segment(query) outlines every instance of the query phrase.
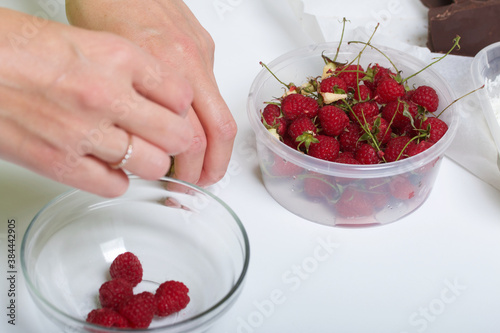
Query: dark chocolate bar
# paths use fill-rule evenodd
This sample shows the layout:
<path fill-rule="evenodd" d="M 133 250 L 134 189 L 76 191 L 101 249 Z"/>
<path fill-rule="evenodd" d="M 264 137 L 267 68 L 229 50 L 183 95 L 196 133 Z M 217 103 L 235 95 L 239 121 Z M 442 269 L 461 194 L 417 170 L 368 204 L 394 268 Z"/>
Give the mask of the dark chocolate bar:
<path fill-rule="evenodd" d="M 439 53 L 447 53 L 453 45 L 453 39 L 458 35 L 461 37 L 460 42 L 460 49 L 456 48 L 451 54 L 469 56 L 473 56 L 483 48 L 493 43 L 500 41 L 500 0 L 422 0 L 423 4 L 429 7 L 428 18 L 428 39 L 427 46 L 431 51 Z"/>
<path fill-rule="evenodd" d="M 441 6 L 450 5 L 455 2 L 452 0 L 424 0 L 420 1 L 427 7 L 430 8 L 437 7 Z"/>

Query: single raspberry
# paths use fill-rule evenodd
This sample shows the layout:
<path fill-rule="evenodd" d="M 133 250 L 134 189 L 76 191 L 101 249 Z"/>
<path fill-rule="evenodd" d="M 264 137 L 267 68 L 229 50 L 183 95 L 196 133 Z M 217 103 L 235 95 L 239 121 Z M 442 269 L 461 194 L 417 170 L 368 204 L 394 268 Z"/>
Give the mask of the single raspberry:
<path fill-rule="evenodd" d="M 317 102 L 314 98 L 297 93 L 293 93 L 288 95 L 284 97 L 281 103 L 281 110 L 284 116 L 288 120 L 294 120 L 300 117 L 305 116 L 310 118 L 314 118 L 317 114 L 319 106 Z"/>
<path fill-rule="evenodd" d="M 349 113 L 349 116 L 352 121 L 358 122 L 359 125 L 365 124 L 366 120 L 370 119 L 379 114 L 379 110 L 377 104 L 374 102 L 361 102 L 356 104 L 352 106 L 352 113 Z"/>
<path fill-rule="evenodd" d="M 365 75 L 364 70 L 362 66 L 358 65 L 350 64 L 352 65 L 341 66 L 337 67 L 335 72 L 337 73 L 336 75 L 344 81 L 348 90 L 354 90 L 361 80 Z"/>
<path fill-rule="evenodd" d="M 432 143 L 428 141 L 420 141 L 420 142 L 412 147 L 411 148 L 408 152 L 409 157 L 410 156 L 414 156 L 428 149 L 433 146 L 433 143 Z"/>
<path fill-rule="evenodd" d="M 388 103 L 382 107 L 381 112 L 383 118 L 393 127 L 399 129 L 406 128 L 417 115 L 418 113 L 418 108 L 415 103 L 400 100 L 396 100 Z"/>
<path fill-rule="evenodd" d="M 368 143 L 364 143 L 356 150 L 355 155 L 355 159 L 361 164 L 377 164 L 381 162 L 381 159 L 380 159 L 376 149 Z"/>
<path fill-rule="evenodd" d="M 401 176 L 397 176 L 392 179 L 389 184 L 390 193 L 391 193 L 393 197 L 397 199 L 404 200 L 410 199 L 414 197 L 416 188 L 409 180 L 408 178 Z"/>
<path fill-rule="evenodd" d="M 346 187 L 339 200 L 335 205 L 335 209 L 340 216 L 347 218 L 353 218 L 369 216 L 373 213 L 374 207 L 370 195 L 366 192 L 353 187 Z"/>
<path fill-rule="evenodd" d="M 189 290 L 182 282 L 174 281 L 168 281 L 161 284 L 157 289 L 154 296 L 156 301 L 156 315 L 163 317 L 179 311 L 183 309 L 187 306 L 190 301 L 190 297 L 188 295 Z"/>
<path fill-rule="evenodd" d="M 390 202 L 391 198 L 391 194 L 383 191 L 375 191 L 370 193 L 372 195 L 370 195 L 374 209 L 376 210 L 379 209 L 383 209 Z"/>
<path fill-rule="evenodd" d="M 283 143 L 293 149 L 298 149 L 298 142 L 297 142 L 292 138 L 291 137 L 288 133 L 288 130 L 281 138 Z"/>
<path fill-rule="evenodd" d="M 333 161 L 337 158 L 339 153 L 340 145 L 337 139 L 333 137 L 325 135 L 317 135 L 316 138 L 319 142 L 313 142 L 309 145 L 308 154 L 316 158 L 329 161 Z"/>
<path fill-rule="evenodd" d="M 352 152 L 341 152 L 340 154 L 339 152 L 339 157 L 334 161 L 335 163 L 346 164 L 357 165 L 362 164 L 354 158 L 354 153 Z M 348 185 L 352 183 L 353 182 L 353 178 L 340 177 L 335 177 L 335 183 L 340 185 L 339 190 L 340 192 L 342 189 L 342 185 Z"/>
<path fill-rule="evenodd" d="M 345 157 L 354 158 L 354 152 L 341 151 L 338 158 Z"/>
<path fill-rule="evenodd" d="M 387 162 L 393 162 L 399 160 L 405 159 L 405 158 L 409 157 L 409 152 L 416 143 L 410 139 L 412 138 L 405 136 L 398 136 L 392 138 L 388 141 L 386 149 L 384 151 L 384 157 Z"/>
<path fill-rule="evenodd" d="M 303 168 L 293 163 L 288 161 L 277 155 L 274 155 L 275 158 L 271 167 L 271 172 L 273 176 L 285 176 L 285 177 L 298 175 L 299 174 L 303 172 L 304 170 Z"/>
<path fill-rule="evenodd" d="M 413 95 L 415 91 L 414 89 L 412 90 L 410 90 L 406 91 L 405 95 L 399 99 L 406 101 L 411 101 Z"/>
<path fill-rule="evenodd" d="M 434 117 L 429 117 L 420 124 L 420 129 L 429 131 L 428 136 L 428 141 L 432 143 L 435 143 L 439 141 L 444 135 L 447 131 L 448 129 L 448 125 L 442 120 L 438 118 Z"/>
<path fill-rule="evenodd" d="M 358 85 L 358 86 L 354 88 L 353 98 L 357 101 L 362 102 L 367 101 L 371 99 L 372 92 L 370 88 L 367 86 L 363 84 L 364 85 Z"/>
<path fill-rule="evenodd" d="M 275 104 L 267 104 L 262 112 L 263 120 L 264 122 L 264 119 L 267 123 L 271 123 L 267 120 L 273 120 L 281 116 L 281 109 L 279 105 Z"/>
<path fill-rule="evenodd" d="M 99 298 L 102 308 L 108 308 L 117 309 L 120 303 L 124 301 L 133 296 L 133 288 L 132 284 L 128 281 L 122 278 L 117 278 L 106 282 L 102 284 L 99 290 Z"/>
<path fill-rule="evenodd" d="M 396 74 L 392 72 L 389 68 L 381 66 L 378 64 L 368 66 L 365 77 L 363 79 L 364 84 L 374 92 L 380 82 L 388 78 L 392 78 L 396 76 Z"/>
<path fill-rule="evenodd" d="M 379 83 L 376 88 L 375 95 L 374 99 L 380 104 L 385 104 L 392 101 L 396 100 L 400 97 L 405 96 L 405 89 L 403 85 L 399 83 L 394 79 L 388 78 Z"/>
<path fill-rule="evenodd" d="M 267 104 L 262 113 L 262 123 L 269 129 L 275 129 L 277 133 L 281 136 L 285 134 L 287 127 L 287 123 L 286 119 L 282 116 L 280 107 L 275 104 Z"/>
<path fill-rule="evenodd" d="M 86 321 L 90 323 L 106 327 L 121 328 L 128 328 L 129 326 L 127 319 L 120 314 L 114 310 L 109 308 L 102 308 L 98 309 L 93 309 L 87 316 Z"/>
<path fill-rule="evenodd" d="M 311 119 L 305 116 L 301 116 L 303 117 L 298 118 L 291 123 L 288 128 L 288 133 L 290 136 L 292 140 L 297 141 L 297 138 L 302 135 L 308 133 L 314 136 L 317 132 L 317 129 L 315 125 Z"/>
<path fill-rule="evenodd" d="M 360 162 L 355 159 L 353 154 L 349 152 L 341 152 L 338 157 L 334 162 L 338 163 L 347 164 L 360 164 Z"/>
<path fill-rule="evenodd" d="M 339 77 L 335 76 L 331 76 L 322 80 L 320 84 L 320 92 L 325 93 L 336 93 L 343 94 L 347 93 L 347 86 L 344 80 Z"/>
<path fill-rule="evenodd" d="M 143 271 L 142 266 L 137 256 L 130 252 L 126 252 L 117 256 L 112 263 L 110 267 L 110 274 L 112 279 L 122 278 L 130 282 L 134 286 L 135 286 L 142 281 L 142 277 Z"/>
<path fill-rule="evenodd" d="M 360 141 L 362 134 L 362 130 L 357 124 L 353 123 L 349 123 L 345 130 L 340 134 L 338 138 L 340 146 L 341 151 L 346 152 L 352 152 L 356 151 L 359 146 L 361 145 Z"/>
<path fill-rule="evenodd" d="M 419 115 L 417 115 L 414 119 L 413 124 L 411 121 L 402 127 L 392 126 L 391 128 L 394 134 L 398 136 L 404 136 L 413 137 L 419 135 L 418 126 L 421 122 Z"/>
<path fill-rule="evenodd" d="M 335 184 L 335 180 L 331 177 L 313 172 L 310 172 L 304 180 L 304 191 L 309 197 L 314 198 L 330 198 L 334 195 L 337 190 L 337 188 Z"/>
<path fill-rule="evenodd" d="M 385 144 L 391 139 L 392 130 L 387 121 L 379 115 L 367 120 L 368 130 L 374 135 L 377 140 L 379 144 Z"/>
<path fill-rule="evenodd" d="M 318 114 L 319 122 L 323 132 L 322 133 L 326 135 L 332 136 L 336 136 L 340 134 L 345 129 L 349 122 L 349 118 L 343 110 L 335 106 L 331 105 L 326 105 L 319 109 Z"/>
<path fill-rule="evenodd" d="M 375 209 L 380 209 L 385 207 L 389 202 L 391 198 L 389 191 L 388 180 L 385 176 L 381 178 L 369 178 L 364 180 L 364 187 L 366 191 L 370 193 L 371 199 Z"/>
<path fill-rule="evenodd" d="M 411 101 L 422 107 L 429 112 L 435 112 L 439 105 L 439 98 L 434 88 L 427 86 L 424 85 L 417 87 L 414 91 L 411 96 Z"/>
<path fill-rule="evenodd" d="M 127 319 L 132 329 L 133 328 L 148 328 L 153 319 L 156 311 L 156 303 L 154 294 L 148 291 L 137 294 L 133 295 L 133 296 L 124 302 L 119 305 L 118 311 L 121 315 Z"/>

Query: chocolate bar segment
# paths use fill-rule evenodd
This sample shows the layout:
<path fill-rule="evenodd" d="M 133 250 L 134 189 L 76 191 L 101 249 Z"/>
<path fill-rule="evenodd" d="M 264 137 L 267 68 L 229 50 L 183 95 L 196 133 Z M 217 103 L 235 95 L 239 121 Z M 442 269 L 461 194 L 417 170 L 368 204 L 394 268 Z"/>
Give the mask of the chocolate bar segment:
<path fill-rule="evenodd" d="M 427 45 L 431 51 L 439 53 L 447 53 L 453 45 L 453 39 L 458 35 L 461 37 L 460 42 L 460 49 L 456 48 L 452 53 L 458 55 L 473 56 L 483 48 L 495 42 L 500 41 L 500 0 L 459 0 L 451 1 L 437 0 L 422 0 L 423 4 L 429 7 L 428 18 L 428 41 Z"/>
<path fill-rule="evenodd" d="M 449 5 L 453 4 L 455 2 L 452 0 L 423 0 L 421 1 L 426 7 L 430 8 L 442 6 Z"/>

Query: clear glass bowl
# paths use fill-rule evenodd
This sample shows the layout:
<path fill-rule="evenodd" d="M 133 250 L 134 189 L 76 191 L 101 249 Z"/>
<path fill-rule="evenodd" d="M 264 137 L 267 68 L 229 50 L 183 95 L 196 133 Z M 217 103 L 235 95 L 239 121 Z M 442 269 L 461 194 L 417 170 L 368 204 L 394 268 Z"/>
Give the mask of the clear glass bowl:
<path fill-rule="evenodd" d="M 445 150 L 449 147 L 456 133 L 459 119 L 455 105 L 451 105 L 440 117 L 448 124 L 449 129 L 439 142 L 426 151 L 410 158 L 395 162 L 372 165 L 349 165 L 325 161 L 308 156 L 287 146 L 275 138 L 261 123 L 261 113 L 266 103 L 284 94 L 284 88 L 266 69 L 262 69 L 255 78 L 250 88 L 247 105 L 248 118 L 255 134 L 259 163 L 265 187 L 274 199 L 285 208 L 299 216 L 314 222 L 334 226 L 359 226 L 378 225 L 396 221 L 414 211 L 423 204 L 428 197 L 435 182 Z M 308 78 L 321 75 L 324 64 L 321 54 L 333 58 L 340 44 L 332 42 L 312 45 L 289 52 L 267 64 L 271 71 L 283 82 L 292 82 L 299 85 L 305 82 Z M 385 47 L 376 47 L 386 55 L 368 47 L 364 50 L 360 63 L 366 69 L 368 65 L 378 63 L 383 66 L 392 67 L 386 56 L 402 71 L 402 77 L 408 77 L 428 65 L 408 54 Z M 409 85 L 429 85 L 436 89 L 440 100 L 440 105 L 437 114 L 455 99 L 454 95 L 446 81 L 431 67 L 409 80 Z M 339 197 L 347 188 L 354 200 L 372 203 L 372 207 L 354 207 L 351 214 L 346 214 L 338 208 Z M 342 43 L 337 62 L 350 62 L 361 50 L 364 45 Z M 391 189 L 401 187 L 404 183 L 412 185 L 412 191 L 405 199 L 391 195 Z M 305 189 L 305 183 L 315 181 L 325 188 L 321 196 L 312 196 Z"/>
<path fill-rule="evenodd" d="M 87 314 L 98 306 L 98 289 L 109 277 L 109 266 L 117 255 L 126 251 L 135 253 L 142 263 L 144 272 L 143 280 L 133 291 L 154 291 L 159 284 L 168 280 L 179 280 L 188 286 L 191 300 L 187 307 L 178 313 L 161 319 L 155 319 L 148 329 L 136 332 L 195 332 L 204 331 L 228 310 L 240 294 L 249 264 L 249 242 L 243 225 L 233 211 L 220 200 L 208 192 L 189 184 L 167 178 L 156 181 L 149 181 L 131 177 L 129 190 L 121 197 L 109 199 L 78 190 L 73 190 L 55 199 L 43 208 L 33 219 L 25 234 L 21 247 L 22 270 L 31 296 L 41 311 L 67 332 L 116 332 L 118 329 L 108 329 L 85 322 Z"/>

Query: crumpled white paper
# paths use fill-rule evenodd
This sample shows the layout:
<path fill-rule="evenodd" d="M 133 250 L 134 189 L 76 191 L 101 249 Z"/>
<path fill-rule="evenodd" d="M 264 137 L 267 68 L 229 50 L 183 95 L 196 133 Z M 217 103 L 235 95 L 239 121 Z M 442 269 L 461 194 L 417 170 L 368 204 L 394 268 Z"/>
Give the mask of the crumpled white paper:
<path fill-rule="evenodd" d="M 372 35 L 376 26 L 379 25 L 374 38 L 394 41 L 398 41 L 412 45 L 425 46 L 427 31 L 427 9 L 419 1 L 409 0 L 390 0 L 386 1 L 356 0 L 355 5 L 347 6 L 341 6 L 335 1 L 313 0 L 288 0 L 297 7 L 297 3 L 301 3 L 304 17 L 313 16 L 321 30 L 324 41 L 339 41 L 341 34 L 343 17 L 347 19 L 346 30 L 344 35 L 347 40 L 359 38 L 365 42 Z M 311 28 L 307 25 L 306 30 Z"/>
<path fill-rule="evenodd" d="M 457 108 L 460 113 L 460 123 L 457 134 L 452 144 L 447 150 L 446 155 L 483 180 L 500 190 L 500 170 L 498 149 L 492 136 L 485 118 L 481 109 L 481 104 L 479 100 L 479 94 L 473 94 L 464 98 L 457 103 Z M 472 61 L 471 57 L 465 57 L 449 55 L 442 61 L 435 64 L 435 68 L 448 82 L 454 91 L 456 96 L 460 97 L 477 88 L 473 86 L 470 69 Z"/>
<path fill-rule="evenodd" d="M 369 0 L 360 0 L 356 2 L 356 6 L 339 10 L 338 2 L 319 0 L 288 0 L 304 31 L 316 42 L 339 41 L 342 31 L 342 21 L 344 17 L 348 20 L 344 34 L 344 41 L 356 40 L 367 41 L 372 34 L 375 26 L 380 23 L 371 43 L 390 47 L 407 53 L 429 64 L 434 58 L 442 55 L 433 54 L 425 46 L 427 39 L 427 9 L 418 1 L 391 0 L 384 2 L 376 2 Z M 477 94 L 472 94 L 457 102 L 457 109 L 460 115 L 460 125 L 456 136 L 446 153 L 448 157 L 479 178 L 500 190 L 500 161 L 498 151 L 483 114 Z M 448 55 L 445 59 L 433 65 L 435 70 L 439 72 L 447 81 L 455 93 L 456 97 L 460 97 L 477 88 L 473 86 L 470 68 L 472 61 L 471 57 Z M 363 11 L 356 10 L 363 7 Z"/>

